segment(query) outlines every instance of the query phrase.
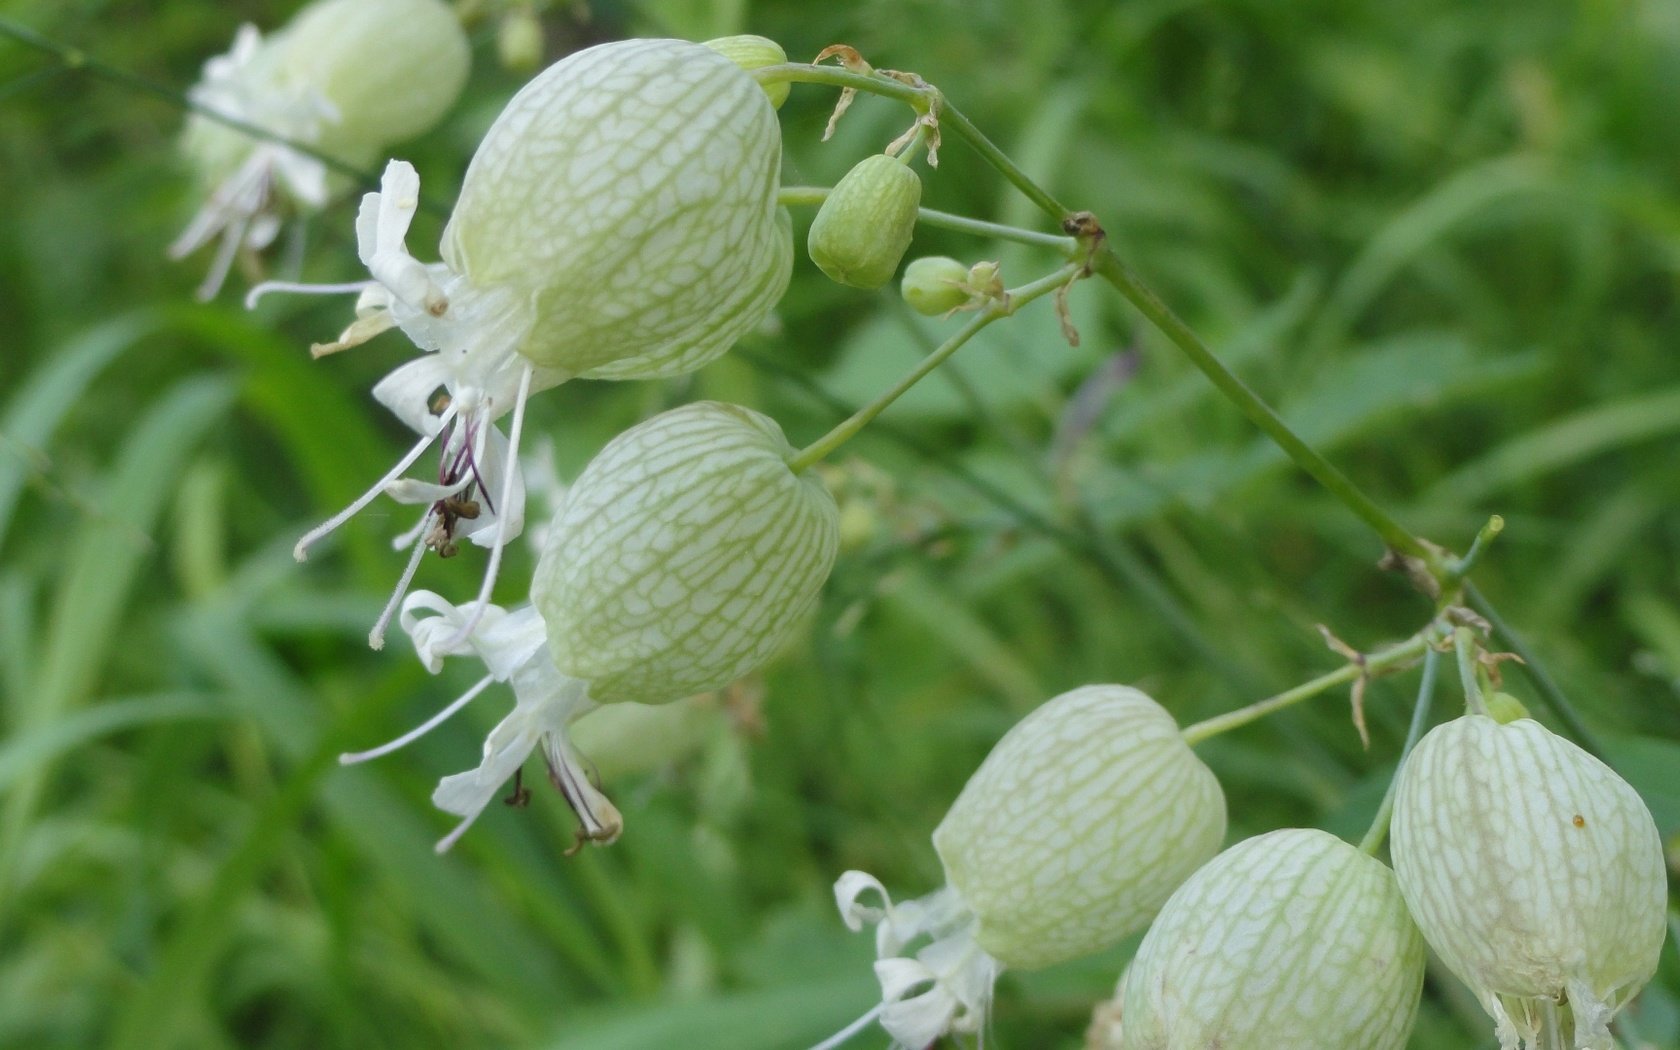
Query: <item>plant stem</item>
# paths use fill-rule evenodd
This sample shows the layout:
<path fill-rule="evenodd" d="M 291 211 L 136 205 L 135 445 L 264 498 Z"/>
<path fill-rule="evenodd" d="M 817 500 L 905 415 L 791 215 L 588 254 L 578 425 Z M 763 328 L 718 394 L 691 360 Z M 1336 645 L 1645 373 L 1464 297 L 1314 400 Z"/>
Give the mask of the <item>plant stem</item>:
<path fill-rule="evenodd" d="M 1466 596 L 1471 606 L 1488 620 L 1497 636 L 1521 659 L 1520 667 L 1547 706 L 1569 731 L 1570 735 L 1585 749 L 1602 760 L 1609 761 L 1603 747 L 1536 654 L 1475 586 L 1467 581 L 1464 586 Z"/>
<path fill-rule="evenodd" d="M 1388 832 L 1399 776 L 1407 758 L 1421 736 L 1428 719 L 1436 683 L 1440 653 L 1432 646 L 1426 650 L 1420 686 L 1412 717 L 1395 771 L 1372 823 L 1359 844 L 1359 848 L 1367 854 L 1374 857 L 1385 839 Z"/>
<path fill-rule="evenodd" d="M 1472 713 L 1484 715 L 1488 714 L 1485 700 L 1475 672 L 1475 663 L 1473 651 L 1475 644 L 1471 628 L 1460 626 L 1453 631 L 1453 640 L 1461 687 L 1465 696 L 1467 710 Z"/>
<path fill-rule="evenodd" d="M 1197 335 L 1105 245 L 1092 261 L 1092 271 L 1106 279 L 1180 349 L 1205 376 L 1300 467 L 1378 533 L 1387 546 L 1398 553 L 1421 559 L 1437 579 L 1443 571 L 1439 552 L 1409 532 L 1324 457 L 1293 432 L 1286 422 L 1213 354 Z"/>
<path fill-rule="evenodd" d="M 1081 267 L 1077 264 L 1069 264 L 1046 276 L 1005 293 L 1003 297 L 987 305 L 891 388 L 881 394 L 799 453 L 788 464 L 793 473 L 799 473 L 820 461 L 851 438 L 902 395 L 941 364 L 990 323 L 1013 313 L 1022 306 L 1065 285 L 1079 274 Z"/>
<path fill-rule="evenodd" d="M 1056 249 L 1070 256 L 1078 247 L 1076 238 L 1012 226 L 926 208 L 918 208 L 918 221 L 927 225 L 975 235 Z M 782 188 L 779 192 L 779 204 L 791 206 L 819 206 L 833 190 L 827 187 L 796 186 Z"/>
<path fill-rule="evenodd" d="M 949 129 L 965 141 L 1024 195 L 1059 224 L 1072 213 L 1023 171 L 932 85 L 915 86 L 880 73 L 863 74 L 826 66 L 790 63 L 763 67 L 750 72 L 762 84 L 789 82 L 818 84 L 872 93 L 907 103 L 919 113 L 932 112 L 938 119 L 941 129 Z"/>
<path fill-rule="evenodd" d="M 1235 710 L 1187 726 L 1181 732 L 1187 744 L 1194 745 L 1221 733 L 1244 726 L 1261 718 L 1310 698 L 1338 685 L 1382 673 L 1429 650 L 1436 631 L 1434 622 L 1398 645 L 1366 657 L 1363 661 L 1352 662 L 1284 692 Z"/>

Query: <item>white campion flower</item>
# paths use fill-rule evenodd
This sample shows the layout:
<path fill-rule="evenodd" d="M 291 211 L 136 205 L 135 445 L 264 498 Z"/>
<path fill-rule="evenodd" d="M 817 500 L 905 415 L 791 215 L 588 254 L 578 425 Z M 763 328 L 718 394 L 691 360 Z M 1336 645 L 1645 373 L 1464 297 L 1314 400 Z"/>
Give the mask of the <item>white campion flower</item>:
<path fill-rule="evenodd" d="M 1425 938 L 1449 969 L 1469 986 L 1492 1018 L 1502 1050 L 1538 1047 L 1549 1016 L 1565 1001 L 1574 1019 L 1572 1046 L 1579 1050 L 1610 1050 L 1609 1021 L 1655 973 L 1666 930 L 1667 883 L 1661 842 L 1654 820 L 1636 791 L 1604 763 L 1530 718 L 1502 722 L 1482 714 L 1469 714 L 1435 727 L 1418 742 L 1399 775 L 1391 829 L 1391 850 L 1400 888 Z"/>
<path fill-rule="evenodd" d="M 623 825 L 617 812 L 590 782 L 567 730 L 572 720 L 602 705 L 629 703 L 661 705 L 722 688 L 760 666 L 781 648 L 815 602 L 838 551 L 838 512 L 832 498 L 814 476 L 795 474 L 787 464 L 796 454 L 772 419 L 738 406 L 701 401 L 658 415 L 616 437 L 594 458 L 567 492 L 535 572 L 531 604 L 508 612 L 497 606 L 451 605 L 430 592 L 418 591 L 403 600 L 400 623 L 427 669 L 436 672 L 445 656 L 476 654 L 491 672 L 473 689 L 508 680 L 519 699 L 514 711 L 489 735 L 479 767 L 444 779 L 433 802 L 464 821 L 439 847 L 447 848 L 492 800 L 533 750 L 541 749 L 553 781 L 578 813 L 583 841 L 611 842 Z M 471 691 L 410 735 L 352 760 L 384 754 L 438 725 L 477 694 Z"/>
<path fill-rule="evenodd" d="M 469 49 L 457 19 L 440 0 L 320 0 L 304 8 L 287 26 L 265 39 L 253 25 L 240 26 L 230 52 L 207 61 L 201 81 L 188 92 L 195 106 L 358 166 L 372 163 L 389 144 L 414 136 L 432 126 L 456 100 L 468 73 Z M 239 250 L 261 251 L 273 242 L 287 212 L 320 210 L 343 179 L 331 176 L 321 159 L 197 113 L 188 119 L 182 147 L 207 188 L 207 201 L 168 250 L 172 258 L 183 258 L 218 237 L 221 242 L 198 296 L 205 300 L 215 296 Z"/>
<path fill-rule="evenodd" d="M 844 873 L 835 885 L 835 898 L 848 928 L 875 924 L 881 1004 L 818 1048 L 836 1047 L 876 1019 L 893 1038 L 893 1047 L 919 1050 L 946 1033 L 975 1033 L 984 1027 L 995 979 L 1006 968 L 1037 969 L 1102 950 L 1146 924 L 1177 887 L 1218 849 L 1226 828 L 1225 798 L 1212 772 L 1190 751 L 1170 713 L 1136 688 L 1094 684 L 1059 695 L 1033 711 L 1003 737 L 965 787 L 932 837 L 946 873 L 946 887 L 918 900 L 895 904 L 877 878 L 857 870 Z M 882 899 L 879 908 L 861 902 L 871 891 Z"/>
<path fill-rule="evenodd" d="M 375 646 L 426 548 L 447 553 L 461 534 L 492 549 L 475 608 L 486 609 L 503 548 L 522 525 L 506 510 L 522 498 L 516 463 L 523 406 L 530 394 L 573 378 L 634 379 L 675 375 L 701 367 L 758 324 L 784 291 L 792 269 L 790 219 L 778 202 L 781 132 L 767 94 L 735 63 L 705 46 L 672 40 L 633 40 L 594 46 L 552 66 L 516 94 L 489 130 L 471 162 L 441 244 L 442 262 L 423 264 L 408 253 L 404 238 L 420 197 L 418 175 L 401 160 L 389 163 L 379 192 L 365 197 L 357 221 L 358 253 L 372 280 L 337 286 L 263 285 L 251 297 L 273 290 L 357 292 L 356 319 L 337 341 L 314 348 L 318 355 L 353 347 L 390 328 L 400 328 L 424 354 L 382 379 L 374 394 L 423 437 L 376 486 L 299 542 L 297 556 L 383 493 L 431 506 L 403 541 L 414 544 L 408 570 L 370 639 Z M 397 481 L 435 439 L 444 442 L 437 488 Z M 505 445 L 493 422 L 511 410 L 514 419 Z M 497 514 L 494 524 L 458 513 L 460 505 Z M 500 458 L 493 468 L 478 455 L 480 447 Z"/>
<path fill-rule="evenodd" d="M 348 765 L 387 755 L 436 728 L 497 682 L 511 685 L 516 706 L 487 736 L 481 764 L 473 770 L 443 778 L 433 795 L 433 804 L 462 819 L 455 829 L 437 843 L 438 853 L 450 849 L 489 805 L 506 781 L 515 777 L 533 750 L 541 749 L 552 781 L 579 819 L 579 841 L 612 842 L 623 824 L 617 809 L 590 781 L 566 731 L 568 725 L 597 707 L 587 696 L 585 683 L 562 674 L 548 655 L 545 626 L 535 608 L 528 604 L 509 610 L 493 605 L 484 609 L 458 608 L 430 591 L 416 591 L 405 598 L 399 623 L 412 640 L 418 657 L 429 672 L 438 674 L 446 657 L 471 655 L 483 662 L 488 673 L 449 705 L 415 729 L 378 748 L 340 757 Z"/>

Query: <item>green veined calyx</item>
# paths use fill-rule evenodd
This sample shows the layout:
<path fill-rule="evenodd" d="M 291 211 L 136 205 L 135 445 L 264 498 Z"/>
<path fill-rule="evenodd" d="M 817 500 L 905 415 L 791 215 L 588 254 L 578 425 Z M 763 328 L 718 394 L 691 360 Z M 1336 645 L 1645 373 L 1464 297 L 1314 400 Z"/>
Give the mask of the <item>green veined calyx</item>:
<path fill-rule="evenodd" d="M 932 837 L 946 874 L 946 887 L 916 901 L 894 904 L 877 878 L 850 870 L 835 883 L 836 900 L 849 927 L 875 924 L 882 1002 L 859 1023 L 876 1017 L 899 1046 L 924 1047 L 947 1032 L 975 1032 L 984 1025 L 994 980 L 1006 968 L 1035 969 L 1102 950 L 1144 925 L 1188 875 L 1216 853 L 1226 830 L 1226 801 L 1212 772 L 1190 751 L 1170 714 L 1139 690 L 1117 685 L 1091 685 L 1060 695 L 1033 711 L 1002 738 L 960 794 Z M 883 906 L 866 906 L 860 898 L 873 891 Z M 901 953 L 925 937 L 929 941 L 907 959 Z M 855 1025 L 823 1046 L 835 1046 L 857 1029 Z"/>
<path fill-rule="evenodd" d="M 859 162 L 829 191 L 812 223 L 808 238 L 808 254 L 823 272 L 838 283 L 865 289 L 879 288 L 890 280 L 913 237 L 921 194 L 921 179 L 904 159 L 878 153 Z"/>
<path fill-rule="evenodd" d="M 579 814 L 582 838 L 610 842 L 622 827 L 617 811 L 591 784 L 566 730 L 572 720 L 604 703 L 660 704 L 719 689 L 759 667 L 784 645 L 815 601 L 833 565 L 838 543 L 838 511 L 817 478 L 788 469 L 794 452 L 773 420 L 742 407 L 701 401 L 659 415 L 614 438 L 584 469 L 549 528 L 533 582 L 531 604 L 507 613 L 491 605 L 484 613 L 452 606 L 423 591 L 405 599 L 402 623 L 428 667 L 435 671 L 443 656 L 476 652 L 492 672 L 475 689 L 510 680 L 519 702 L 491 735 L 479 768 L 444 779 L 433 801 L 464 820 L 439 846 L 446 849 L 476 818 L 535 748 L 542 749 L 551 778 Z M 399 741 L 353 759 L 383 754 L 442 721 L 470 696 Z"/>
<path fill-rule="evenodd" d="M 516 467 L 523 406 L 530 394 L 574 378 L 638 379 L 680 374 L 713 360 L 763 319 L 786 287 L 793 259 L 789 218 L 778 202 L 781 133 L 767 95 L 739 66 L 707 47 L 676 40 L 633 40 L 595 46 L 556 63 L 516 94 L 490 129 L 472 160 L 441 244 L 442 263 L 421 264 L 406 249 L 405 236 L 419 201 L 419 179 L 411 165 L 393 160 L 378 192 L 365 197 L 357 221 L 358 252 L 373 280 L 344 286 L 266 285 L 256 291 L 358 291 L 357 318 L 336 342 L 315 348 L 318 355 L 355 346 L 392 327 L 400 327 L 424 353 L 377 383 L 373 394 L 422 438 L 370 491 L 298 542 L 297 555 L 383 493 L 428 508 L 402 542 L 412 546 L 408 569 L 369 640 L 376 646 L 425 550 L 449 554 L 462 537 L 491 549 L 477 607 L 486 609 L 502 548 L 521 528 L 523 488 Z M 435 442 L 442 460 L 437 483 L 399 478 Z M 512 411 L 509 440 L 493 424 Z"/>
<path fill-rule="evenodd" d="M 1537 1048 L 1542 1028 L 1556 1029 L 1553 1015 L 1565 1002 L 1574 1018 L 1573 1048 L 1609 1050 L 1609 1020 L 1654 974 L 1665 933 L 1666 882 L 1661 842 L 1653 818 L 1635 790 L 1599 760 L 1527 717 L 1504 723 L 1473 713 L 1436 727 L 1419 742 L 1399 774 L 1391 831 L 1391 849 L 1401 890 L 1423 935 L 1449 969 L 1471 988 L 1494 1021 L 1502 1050 L 1517 1050 L 1520 1041 Z"/>
<path fill-rule="evenodd" d="M 303 9 L 287 26 L 265 39 L 253 25 L 242 25 L 229 52 L 206 63 L 201 81 L 188 92 L 195 105 L 361 167 L 375 161 L 388 145 L 428 130 L 454 102 L 467 79 L 469 46 L 454 14 L 440 0 L 318 0 Z M 261 251 L 276 238 L 286 209 L 317 210 L 327 203 L 334 179 L 319 159 L 195 113 L 188 121 L 181 145 L 208 191 L 208 200 L 170 247 L 171 258 L 181 258 L 220 237 L 220 247 L 198 295 L 204 300 L 215 296 L 239 250 Z"/>
<path fill-rule="evenodd" d="M 1404 1050 L 1418 1006 L 1425 959 L 1424 942 L 1411 919 L 1390 868 L 1332 835 L 1315 829 L 1285 829 L 1245 840 L 1209 861 L 1174 892 L 1150 927 L 1117 990 L 1118 1021 L 1093 1028 L 1093 1050 L 1272 1050 L 1278 1046 L 1307 1050 Z"/>
<path fill-rule="evenodd" d="M 720 53 L 744 70 L 749 71 L 788 62 L 784 48 L 772 40 L 758 35 L 745 34 L 707 40 L 703 45 Z M 762 85 L 774 108 L 779 109 L 789 95 L 791 85 L 785 81 L 771 84 Z"/>
<path fill-rule="evenodd" d="M 952 258 L 943 256 L 925 256 L 914 259 L 906 266 L 900 287 L 902 297 L 912 309 L 925 316 L 938 316 L 963 308 L 977 297 L 971 289 L 971 268 Z"/>

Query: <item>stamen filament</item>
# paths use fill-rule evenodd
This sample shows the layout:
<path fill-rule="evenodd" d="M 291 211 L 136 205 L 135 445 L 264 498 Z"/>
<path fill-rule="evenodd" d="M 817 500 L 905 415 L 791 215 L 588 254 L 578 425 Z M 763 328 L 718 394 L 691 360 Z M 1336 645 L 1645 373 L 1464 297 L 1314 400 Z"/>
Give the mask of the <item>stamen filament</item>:
<path fill-rule="evenodd" d="M 812 1047 L 811 1050 L 835 1050 L 856 1035 L 873 1024 L 885 1008 L 886 1003 L 877 1003 L 874 1007 L 840 1031 Z"/>
<path fill-rule="evenodd" d="M 386 486 L 400 477 L 436 439 L 436 434 L 424 436 L 383 476 L 370 488 L 343 510 L 303 536 L 294 547 L 294 559 L 306 562 L 308 547 L 330 533 L 373 501 L 385 491 Z M 455 410 L 452 405 L 440 419 L 445 424 L 453 418 Z"/>
<path fill-rule="evenodd" d="M 479 695 L 494 682 L 494 675 L 487 675 L 476 683 L 458 698 L 417 727 L 387 743 L 367 751 L 340 754 L 339 761 L 341 765 L 352 765 L 378 758 L 395 751 L 419 738 L 446 721 Z"/>
<path fill-rule="evenodd" d="M 469 637 L 481 619 L 488 606 L 506 544 L 507 514 L 498 512 L 490 556 L 478 597 L 472 612 L 460 628 L 441 647 L 446 650 L 452 649 Z M 528 364 L 523 367 L 510 429 L 508 455 L 499 499 L 503 508 L 509 507 L 518 470 L 518 454 L 522 431 L 523 417 L 533 375 L 533 366 Z"/>
<path fill-rule="evenodd" d="M 384 636 L 410 585 L 426 550 L 427 531 L 435 515 L 429 508 L 422 519 L 418 538 L 415 542 L 408 562 L 391 596 L 368 636 L 370 648 L 377 650 L 383 649 Z"/>
<path fill-rule="evenodd" d="M 369 280 L 365 281 L 330 284 L 319 284 L 271 280 L 262 282 L 250 289 L 245 299 L 246 309 L 253 309 L 262 297 L 273 292 L 304 294 L 336 294 L 359 293 L 373 286 L 378 282 Z"/>

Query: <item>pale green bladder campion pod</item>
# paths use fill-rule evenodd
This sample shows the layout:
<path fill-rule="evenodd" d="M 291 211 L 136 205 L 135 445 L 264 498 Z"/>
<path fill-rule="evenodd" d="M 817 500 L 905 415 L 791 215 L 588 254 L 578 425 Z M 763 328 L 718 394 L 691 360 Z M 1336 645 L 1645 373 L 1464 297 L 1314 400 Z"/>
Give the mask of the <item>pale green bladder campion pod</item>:
<path fill-rule="evenodd" d="M 319 0 L 303 8 L 288 25 L 265 40 L 254 26 L 242 26 L 230 53 L 211 60 L 190 95 L 195 104 L 360 167 L 376 161 L 387 147 L 428 130 L 452 106 L 467 79 L 469 47 L 455 15 L 439 0 Z M 321 161 L 278 143 L 260 139 L 200 113 L 188 118 L 182 147 L 209 193 L 208 202 L 169 250 L 178 259 L 220 235 L 222 247 L 200 292 L 204 299 L 216 294 L 238 249 L 261 250 L 274 240 L 285 210 L 318 210 L 344 180 L 331 174 Z"/>
<path fill-rule="evenodd" d="M 730 59 L 702 45 L 676 40 L 631 40 L 590 47 L 552 66 L 515 95 L 486 135 L 470 165 L 440 249 L 447 265 L 473 287 L 514 289 L 531 310 L 531 325 L 516 349 L 536 365 L 590 378 L 648 378 L 689 372 L 718 356 L 760 322 L 783 293 L 792 270 L 790 219 L 778 203 L 782 140 L 774 109 L 760 86 Z"/>
<path fill-rule="evenodd" d="M 299 541 L 297 555 L 380 494 L 430 508 L 403 541 L 412 546 L 409 576 L 427 548 L 449 555 L 463 538 L 491 549 L 477 607 L 487 608 L 501 549 L 522 528 L 523 484 L 518 471 L 519 422 L 528 396 L 574 377 L 629 379 L 667 376 L 702 367 L 762 321 L 787 286 L 793 253 L 788 215 L 778 204 L 781 134 L 769 97 L 739 65 L 709 47 L 677 40 L 629 40 L 591 47 L 552 65 L 517 93 L 487 132 L 468 169 L 441 244 L 442 263 L 424 264 L 409 254 L 404 239 L 419 202 L 419 175 L 403 161 L 389 163 L 379 192 L 365 196 L 357 222 L 358 252 L 374 280 L 358 286 L 357 320 L 320 354 L 355 346 L 392 327 L 400 327 L 423 353 L 376 384 L 374 395 L 423 438 L 367 495 Z M 441 445 L 440 481 L 396 480 L 434 440 Z M 369 640 L 377 646 L 407 584 L 406 576 Z M 514 422 L 505 440 L 494 422 L 510 411 Z M 464 504 L 478 512 L 468 518 L 451 510 Z"/>
<path fill-rule="evenodd" d="M 1031 713 L 1005 735 L 967 784 L 932 837 L 946 872 L 947 887 L 919 900 L 894 905 L 877 879 L 858 871 L 847 872 L 836 884 L 836 898 L 850 928 L 876 922 L 881 1025 L 904 1047 L 923 1047 L 947 1032 L 978 1032 L 984 1023 L 993 981 L 1004 968 L 1036 969 L 1102 950 L 1144 926 L 1180 884 L 1217 851 L 1226 830 L 1226 803 L 1216 778 L 1186 745 L 1172 716 L 1136 688 L 1094 684 L 1060 695 Z M 870 890 L 882 896 L 884 907 L 864 907 L 858 899 Z M 925 936 L 929 942 L 908 959 L 899 953 Z"/>
<path fill-rule="evenodd" d="M 723 687 L 762 664 L 780 647 L 812 606 L 833 564 L 838 544 L 838 511 L 817 477 L 788 469 L 793 451 L 772 419 L 742 407 L 700 401 L 652 418 L 609 442 L 578 478 L 550 529 L 532 584 L 532 600 L 546 621 L 551 655 L 562 673 L 586 681 L 594 702 L 662 703 Z"/>
<path fill-rule="evenodd" d="M 1117 990 L 1118 1024 L 1092 1033 L 1098 1050 L 1404 1050 L 1416 1016 L 1425 962 L 1424 944 L 1387 866 L 1328 833 L 1309 829 L 1286 829 L 1245 840 L 1208 862 L 1175 891 L 1151 926 Z"/>
<path fill-rule="evenodd" d="M 1492 1017 L 1502 1050 L 1535 1047 L 1548 1013 L 1565 1001 L 1574 1018 L 1573 1047 L 1606 1050 L 1612 1045 L 1608 1021 L 1654 974 L 1665 934 L 1666 881 L 1660 837 L 1650 812 L 1633 788 L 1601 761 L 1527 717 L 1504 723 L 1473 713 L 1436 727 L 1419 742 L 1400 773 L 1391 828 L 1391 848 L 1401 891 L 1424 936 L 1450 970 L 1471 988 Z"/>
<path fill-rule="evenodd" d="M 921 193 L 921 180 L 907 163 L 886 154 L 875 154 L 859 162 L 832 188 L 814 219 L 808 235 L 808 254 L 824 273 L 838 283 L 865 289 L 878 288 L 890 281 L 913 237 Z"/>

